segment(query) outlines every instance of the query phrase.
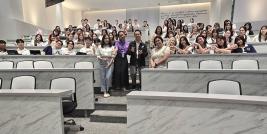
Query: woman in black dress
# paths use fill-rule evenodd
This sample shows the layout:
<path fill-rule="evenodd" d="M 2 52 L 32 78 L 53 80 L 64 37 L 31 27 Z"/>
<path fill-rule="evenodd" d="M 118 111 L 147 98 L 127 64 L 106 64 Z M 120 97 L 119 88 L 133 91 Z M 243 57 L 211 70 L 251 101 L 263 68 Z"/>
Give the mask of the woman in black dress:
<path fill-rule="evenodd" d="M 117 54 L 115 58 L 114 65 L 114 76 L 113 81 L 114 87 L 115 89 L 119 89 L 126 90 L 127 89 L 129 84 L 128 67 L 127 53 L 129 45 L 129 42 L 125 41 L 125 35 L 124 31 L 118 31 L 119 39 L 120 40 L 116 41 L 115 46 L 117 49 Z"/>

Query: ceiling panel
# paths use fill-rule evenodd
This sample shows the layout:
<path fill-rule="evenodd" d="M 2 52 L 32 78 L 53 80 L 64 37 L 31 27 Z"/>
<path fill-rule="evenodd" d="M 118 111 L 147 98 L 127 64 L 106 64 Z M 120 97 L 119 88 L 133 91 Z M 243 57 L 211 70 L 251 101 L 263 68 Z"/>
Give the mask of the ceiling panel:
<path fill-rule="evenodd" d="M 94 11 L 104 10 L 121 9 L 135 8 L 152 7 L 159 6 L 172 5 L 183 4 L 194 3 L 209 2 L 212 0 L 66 0 L 63 2 L 63 6 L 75 10 Z"/>

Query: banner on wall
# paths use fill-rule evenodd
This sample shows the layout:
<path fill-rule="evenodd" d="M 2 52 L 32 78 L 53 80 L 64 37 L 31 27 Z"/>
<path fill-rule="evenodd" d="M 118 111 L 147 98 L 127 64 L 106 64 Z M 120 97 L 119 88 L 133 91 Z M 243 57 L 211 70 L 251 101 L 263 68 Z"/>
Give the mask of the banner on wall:
<path fill-rule="evenodd" d="M 210 6 L 210 2 L 206 3 L 202 3 L 190 4 L 177 5 L 167 6 L 160 6 L 160 10 L 159 23 L 161 25 L 163 25 L 164 20 L 169 18 L 176 19 L 176 20 L 183 19 L 185 23 L 189 23 L 190 22 L 190 18 L 194 18 L 195 22 L 201 22 L 205 24 L 209 24 L 210 20 L 210 14 L 209 16 Z"/>

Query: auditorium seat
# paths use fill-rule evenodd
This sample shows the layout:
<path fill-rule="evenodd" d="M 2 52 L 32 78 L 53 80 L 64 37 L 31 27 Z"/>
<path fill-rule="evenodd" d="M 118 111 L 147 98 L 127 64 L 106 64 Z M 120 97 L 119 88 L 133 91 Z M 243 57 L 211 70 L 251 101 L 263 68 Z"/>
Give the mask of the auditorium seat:
<path fill-rule="evenodd" d="M 76 83 L 74 78 L 56 78 L 58 79 L 53 79 L 51 82 L 50 89 L 53 90 L 63 90 L 61 89 L 66 90 L 66 89 L 68 90 L 72 90 L 72 92 L 73 94 L 67 97 L 67 96 L 62 98 L 63 104 L 63 113 L 66 114 L 71 112 L 77 107 L 76 92 Z"/>
<path fill-rule="evenodd" d="M 1 61 L 0 64 L 0 69 L 13 69 L 14 65 L 14 62 L 10 61 Z"/>
<path fill-rule="evenodd" d="M 79 69 L 93 69 L 94 67 L 94 66 L 92 62 L 76 62 L 74 66 L 74 68 Z"/>
<path fill-rule="evenodd" d="M 207 92 L 210 94 L 225 94 L 238 95 L 242 95 L 241 86 L 241 84 L 239 82 L 230 80 L 216 80 L 208 82 Z"/>
<path fill-rule="evenodd" d="M 53 64 L 49 61 L 35 61 L 34 64 L 34 68 L 37 69 L 52 69 L 53 68 Z"/>
<path fill-rule="evenodd" d="M 235 60 L 237 61 L 233 61 L 232 65 L 232 69 L 238 69 L 236 70 L 241 69 L 245 69 L 254 70 L 258 70 L 259 68 L 259 64 L 257 60 Z"/>
<path fill-rule="evenodd" d="M 11 85 L 11 89 L 33 89 L 34 91 L 35 87 L 35 77 L 33 76 L 17 76 L 19 77 L 14 77 L 12 80 Z"/>
<path fill-rule="evenodd" d="M 69 114 L 70 114 L 75 110 L 77 106 L 76 91 L 76 82 L 74 78 L 56 78 L 58 79 L 53 79 L 51 82 L 50 89 L 53 90 L 59 90 L 63 89 L 64 90 L 69 89 L 67 90 L 72 90 L 73 95 L 63 97 L 62 99 L 63 113 L 64 115 Z M 65 130 L 65 131 L 68 130 L 83 131 L 84 129 L 85 128 L 80 125 L 77 125 L 73 119 L 70 119 L 64 122 Z"/>
<path fill-rule="evenodd" d="M 34 68 L 33 65 L 33 61 L 19 61 L 17 64 L 17 69 L 33 69 Z"/>
<path fill-rule="evenodd" d="M 222 70 L 223 69 L 222 64 L 222 62 L 218 60 L 202 60 L 204 61 L 200 61 L 199 64 L 199 69 L 203 70 L 207 69 Z"/>
<path fill-rule="evenodd" d="M 170 61 L 167 63 L 167 67 L 168 69 L 183 70 L 187 70 L 188 69 L 188 65 L 187 61 L 183 60 L 173 60 L 175 61 Z"/>

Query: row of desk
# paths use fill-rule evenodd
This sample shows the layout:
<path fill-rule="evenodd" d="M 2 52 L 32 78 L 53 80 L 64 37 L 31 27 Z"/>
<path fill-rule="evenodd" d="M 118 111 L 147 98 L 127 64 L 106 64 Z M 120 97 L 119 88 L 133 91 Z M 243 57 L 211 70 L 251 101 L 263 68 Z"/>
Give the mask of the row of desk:
<path fill-rule="evenodd" d="M 177 92 L 200 93 L 207 93 L 207 88 L 209 80 L 210 81 L 223 79 L 236 81 L 240 82 L 243 95 L 267 96 L 267 70 L 181 70 L 159 69 L 143 69 L 142 72 L 142 79 L 141 77 L 142 89 L 144 91 L 152 91 L 173 92 Z"/>
<path fill-rule="evenodd" d="M 267 128 L 267 98 L 258 96 L 239 96 L 233 95 L 211 94 L 190 93 L 168 92 L 142 91 L 135 91 L 127 94 L 127 133 L 130 134 L 266 134 Z"/>
<path fill-rule="evenodd" d="M 247 43 L 253 45 L 255 48 L 258 54 L 259 53 L 267 53 L 267 44 L 266 42 L 262 43 L 253 42 L 249 43 Z M 43 50 L 46 46 L 25 46 L 26 49 L 31 50 L 39 50 L 41 53 Z M 17 48 L 17 46 L 13 44 L 8 44 L 6 48 L 8 50 L 16 50 Z M 75 50 L 78 51 L 81 49 L 78 47 L 74 47 Z M 133 40 L 134 40 L 134 38 L 130 38 Z"/>
<path fill-rule="evenodd" d="M 100 87 L 100 73 L 98 69 L 99 68 L 99 64 L 97 61 L 95 56 L 81 55 L 72 56 L 66 55 L 61 55 L 57 56 L 49 55 L 44 56 L 44 55 L 27 56 L 15 55 L 9 55 L 5 56 L 0 56 L 0 61 L 13 61 L 15 65 L 14 69 L 16 66 L 17 62 L 22 61 L 28 60 L 37 61 L 43 60 L 52 62 L 55 69 L 56 68 L 74 68 L 74 64 L 78 62 L 84 62 L 86 61 L 91 62 L 94 64 L 94 68 L 96 68 L 96 70 L 94 70 L 94 87 Z M 235 60 L 249 59 L 254 60 L 258 60 L 260 69 L 267 69 L 267 53 L 265 54 L 228 54 L 220 55 L 222 54 L 206 55 L 181 55 L 171 56 L 168 61 L 175 60 L 185 60 L 187 61 L 189 65 L 189 69 L 198 69 L 199 67 L 199 62 L 203 60 L 218 60 L 222 61 L 223 67 L 225 69 L 231 69 L 232 67 L 232 62 Z"/>
<path fill-rule="evenodd" d="M 221 134 L 235 134 L 239 133 L 248 134 L 265 134 L 267 130 L 267 82 L 267 62 L 264 54 L 233 54 L 229 55 L 193 55 L 173 56 L 168 60 L 186 60 L 189 65 L 189 70 L 152 69 L 143 69 L 141 75 L 142 91 L 136 91 L 132 92 L 127 95 L 127 134 L 145 134 L 149 133 L 158 134 L 175 134 L 179 133 L 188 134 L 208 134 L 212 133 Z M 242 91 L 242 96 L 238 95 L 207 94 L 208 81 L 221 79 L 232 80 L 240 82 Z M 242 60 L 246 59 L 259 60 L 260 70 L 231 70 L 233 60 Z M 222 60 L 224 70 L 199 70 L 199 62 L 203 60 Z"/>
<path fill-rule="evenodd" d="M 265 134 L 267 130 L 267 83 L 267 70 L 179 70 L 157 69 L 142 69 L 142 91 L 136 91 L 132 92 L 127 95 L 127 134 L 148 134 L 146 133 L 160 134 L 164 133 L 169 134 L 178 134 L 176 133 L 192 134 L 196 133 L 203 134 L 213 133 L 230 134 L 242 133 L 247 134 Z M 238 81 L 241 83 L 242 95 L 207 94 L 208 81 L 216 80 L 220 79 L 224 79 Z"/>
<path fill-rule="evenodd" d="M 68 90 L 32 90 L 26 89 L 8 90 L 2 89 L 0 92 L 0 107 L 1 105 L 0 114 L 0 132 L 3 134 L 64 134 L 64 127 L 63 123 L 64 121 L 62 105 L 62 97 L 72 94 L 72 91 Z"/>
<path fill-rule="evenodd" d="M 50 89 L 50 84 L 53 79 L 65 77 L 74 78 L 76 82 L 76 90 L 77 102 L 78 104 L 77 109 L 85 110 L 89 110 L 89 109 L 93 110 L 95 107 L 94 102 L 94 98 L 93 77 L 93 73 L 94 69 L 70 69 L 64 68 L 66 69 L 8 69 L 0 70 L 0 77 L 2 80 L 2 89 L 10 89 L 11 85 L 12 78 L 19 76 L 26 76 L 24 75 L 34 76 L 36 80 L 36 89 L 34 90 L 45 89 Z"/>
<path fill-rule="evenodd" d="M 25 56 L 27 55 L 8 55 L 4 56 L 0 56 L 0 61 L 13 61 L 15 66 L 13 67 L 16 68 L 17 63 L 21 61 L 50 61 L 53 65 L 54 68 L 74 68 L 75 63 L 80 62 L 92 62 L 94 65 L 95 70 L 93 70 L 94 72 L 94 84 L 93 82 L 94 87 L 100 87 L 100 73 L 98 69 L 100 65 L 99 64 L 96 59 L 96 56 L 80 55 L 71 56 L 69 55 L 56 55 L 58 56 L 52 55 L 34 55 L 36 56 L 31 55 Z"/>

